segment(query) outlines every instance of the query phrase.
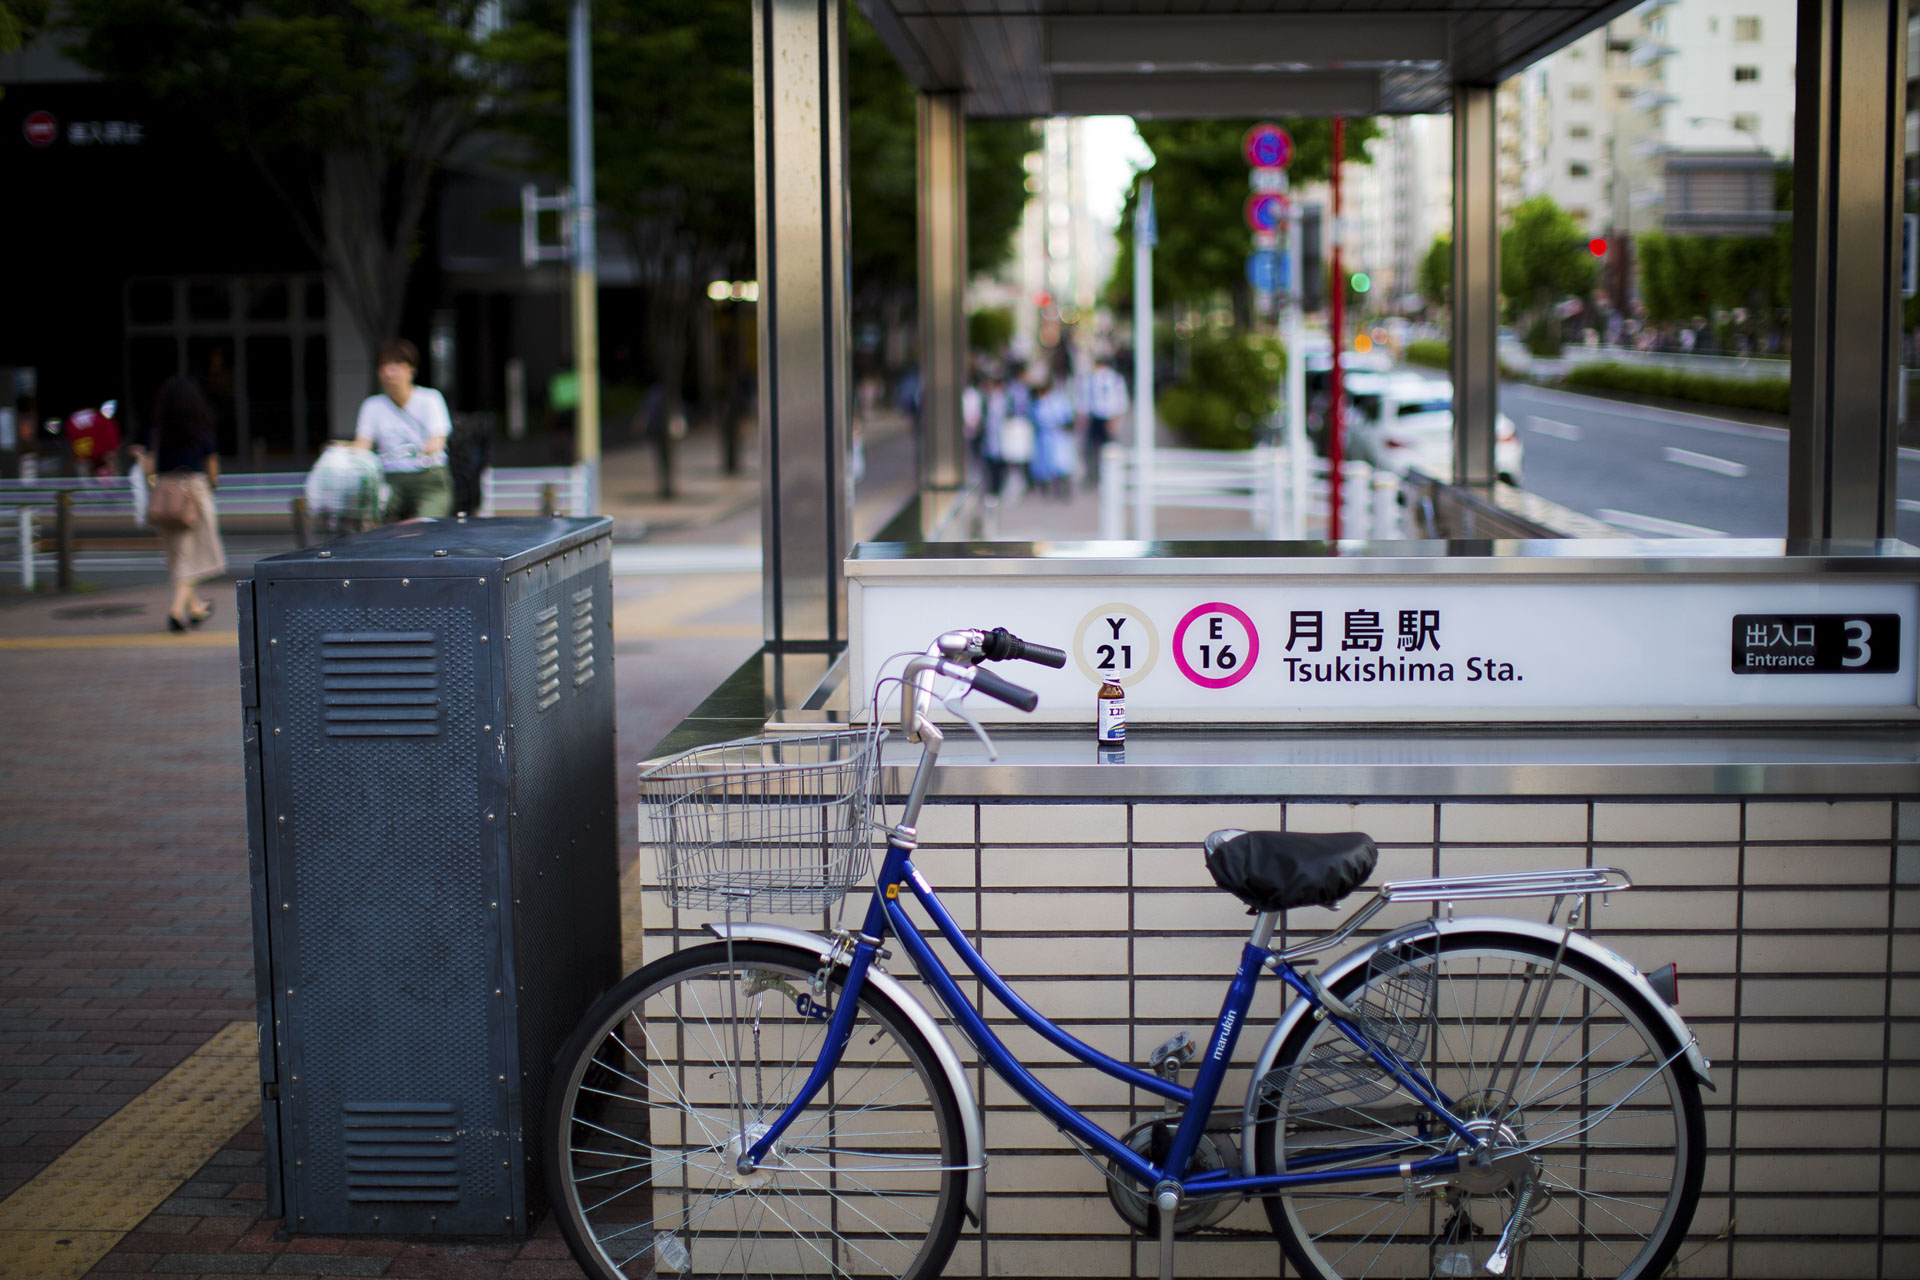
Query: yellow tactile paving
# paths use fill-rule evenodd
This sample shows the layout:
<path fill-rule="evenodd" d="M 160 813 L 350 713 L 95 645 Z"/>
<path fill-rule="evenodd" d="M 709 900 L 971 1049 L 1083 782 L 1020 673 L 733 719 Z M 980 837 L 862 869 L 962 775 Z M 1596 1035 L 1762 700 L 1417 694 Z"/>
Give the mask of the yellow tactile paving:
<path fill-rule="evenodd" d="M 93 1130 L 32 1180 L 0 1203 L 0 1280 L 78 1280 L 200 1168 L 258 1113 L 257 1031 L 251 1022 L 235 1022 L 224 1028 L 184 1062 Z"/>
<path fill-rule="evenodd" d="M 157 631 L 149 633 L 110 635 L 17 637 L 0 637 L 0 651 L 135 648 L 212 647 L 236 648 L 237 640 L 233 632 L 191 632 L 184 634 Z"/>

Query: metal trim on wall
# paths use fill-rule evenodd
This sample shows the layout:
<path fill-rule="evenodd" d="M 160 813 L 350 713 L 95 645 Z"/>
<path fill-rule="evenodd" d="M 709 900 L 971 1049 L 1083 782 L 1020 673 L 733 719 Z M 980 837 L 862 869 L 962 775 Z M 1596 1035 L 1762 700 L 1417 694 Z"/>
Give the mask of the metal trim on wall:
<path fill-rule="evenodd" d="M 846 194 L 845 0 L 754 0 L 753 13 L 757 265 L 760 288 L 759 309 L 764 634 L 768 644 L 840 643 L 845 637 L 843 561 L 845 557 L 852 495 L 846 476 L 846 446 L 849 421 L 848 210 Z"/>
<path fill-rule="evenodd" d="M 961 395 L 966 383 L 968 343 L 965 291 L 967 271 L 964 95 L 957 93 L 920 94 L 918 98 L 919 335 L 922 378 L 919 488 L 956 491 L 966 483 L 967 450 L 961 414 Z"/>
<path fill-rule="evenodd" d="M 1452 374 L 1454 390 L 1454 484 L 1490 486 L 1496 478 L 1495 425 L 1498 409 L 1498 373 L 1495 339 L 1499 315 L 1499 236 L 1497 198 L 1497 116 L 1494 87 L 1462 84 L 1454 86 L 1453 135 L 1454 166 L 1453 221 Z"/>

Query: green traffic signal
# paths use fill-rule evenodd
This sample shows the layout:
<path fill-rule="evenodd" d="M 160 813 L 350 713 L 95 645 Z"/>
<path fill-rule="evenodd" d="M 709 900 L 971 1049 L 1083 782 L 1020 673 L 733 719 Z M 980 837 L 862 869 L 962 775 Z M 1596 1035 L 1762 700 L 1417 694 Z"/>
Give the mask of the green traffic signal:
<path fill-rule="evenodd" d="M 1363 294 L 1370 290 L 1370 277 L 1365 272 L 1355 272 L 1351 278 L 1350 285 L 1353 292 Z"/>

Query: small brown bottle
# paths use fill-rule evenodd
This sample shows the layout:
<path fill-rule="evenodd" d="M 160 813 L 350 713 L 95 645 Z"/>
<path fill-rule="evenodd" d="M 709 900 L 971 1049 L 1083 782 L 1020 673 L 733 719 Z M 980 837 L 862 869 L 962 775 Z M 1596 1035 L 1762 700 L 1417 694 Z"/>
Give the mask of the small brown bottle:
<path fill-rule="evenodd" d="M 1096 742 L 1103 744 L 1124 742 L 1126 734 L 1126 716 L 1123 687 L 1110 680 L 1103 683 L 1096 697 Z"/>

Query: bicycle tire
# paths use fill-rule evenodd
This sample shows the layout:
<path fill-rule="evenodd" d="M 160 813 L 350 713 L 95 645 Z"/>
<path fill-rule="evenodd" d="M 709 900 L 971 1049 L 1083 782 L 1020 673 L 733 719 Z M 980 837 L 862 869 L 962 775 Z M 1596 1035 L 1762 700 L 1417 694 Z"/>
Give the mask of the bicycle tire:
<path fill-rule="evenodd" d="M 1344 976 L 1331 990 L 1428 1077 L 1470 1129 L 1528 1153 L 1541 1187 L 1532 1193 L 1533 1230 L 1507 1268 L 1507 1276 L 1600 1276 L 1623 1280 L 1663 1275 L 1685 1236 L 1698 1200 L 1705 1163 L 1705 1124 L 1699 1087 L 1669 1026 L 1645 996 L 1600 964 L 1568 951 L 1546 985 L 1556 947 L 1526 936 L 1491 931 L 1419 937 Z M 1301 1189 L 1264 1198 L 1270 1221 L 1294 1267 L 1307 1277 L 1482 1275 L 1517 1202 L 1511 1165 L 1506 1172 L 1470 1169 L 1409 1182 L 1400 1176 Z M 1306 1167 L 1395 1165 L 1462 1148 L 1463 1142 L 1327 1020 L 1307 1017 L 1289 1034 L 1261 1088 L 1255 1135 L 1257 1167 L 1266 1175 Z"/>
<path fill-rule="evenodd" d="M 712 943 L 674 953 L 626 977 L 595 1005 L 558 1054 L 544 1141 L 556 1218 L 576 1259 L 589 1276 L 618 1280 L 677 1273 L 761 1278 L 881 1275 L 919 1280 L 938 1275 L 955 1244 L 964 1211 L 966 1153 L 959 1102 L 926 1039 L 890 997 L 866 985 L 842 1064 L 753 1175 L 741 1177 L 734 1165 L 746 1135 L 776 1119 L 812 1070 L 828 1023 L 813 994 L 819 955 L 775 942 Z M 823 995 L 828 1007 L 837 1006 L 845 970 L 835 970 Z"/>

